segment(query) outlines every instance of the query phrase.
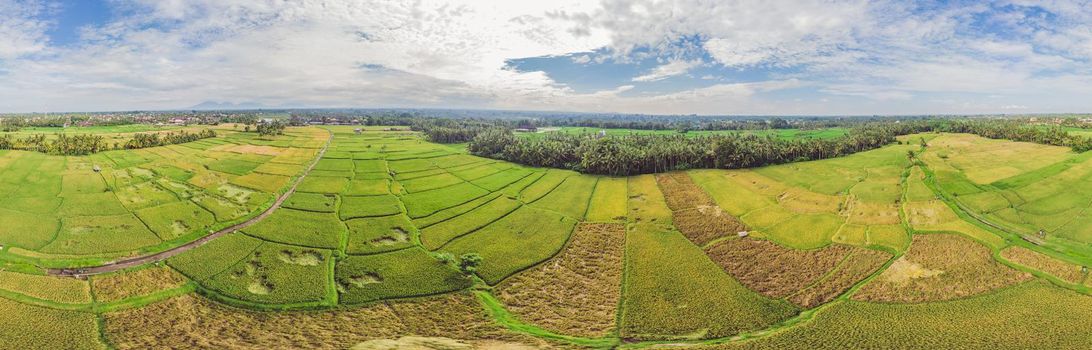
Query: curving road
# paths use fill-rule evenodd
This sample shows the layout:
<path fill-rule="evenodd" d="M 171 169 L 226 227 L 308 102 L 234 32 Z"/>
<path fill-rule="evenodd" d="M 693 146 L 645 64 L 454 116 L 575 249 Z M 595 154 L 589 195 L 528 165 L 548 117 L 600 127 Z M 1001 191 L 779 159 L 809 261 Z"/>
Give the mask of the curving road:
<path fill-rule="evenodd" d="M 298 186 L 309 174 L 326 152 L 333 139 L 333 133 L 328 130 L 329 137 L 323 147 L 312 162 L 285 193 L 278 197 L 272 206 L 258 215 L 248 220 L 207 235 L 186 244 L 157 253 L 120 260 L 97 266 L 77 268 L 52 268 L 46 269 L 47 274 L 56 276 L 79 277 L 107 273 L 156 262 L 164 260 L 200 246 L 214 239 L 250 226 L 266 218 L 279 208 L 288 197 L 293 194 Z"/>

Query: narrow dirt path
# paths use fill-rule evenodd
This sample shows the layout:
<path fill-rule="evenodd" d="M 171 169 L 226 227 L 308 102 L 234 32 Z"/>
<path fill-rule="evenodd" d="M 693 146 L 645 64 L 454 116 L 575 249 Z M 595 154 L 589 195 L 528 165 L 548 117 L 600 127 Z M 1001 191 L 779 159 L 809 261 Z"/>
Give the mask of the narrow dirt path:
<path fill-rule="evenodd" d="M 243 222 L 207 235 L 189 243 L 160 252 L 121 260 L 98 266 L 75 268 L 54 268 L 46 269 L 47 274 L 57 276 L 78 277 L 108 273 L 164 260 L 195 248 L 224 235 L 243 229 L 263 220 L 279 208 L 287 198 L 293 194 L 298 186 L 310 173 L 324 155 L 333 139 L 333 133 L 328 130 L 329 134 L 326 143 L 309 166 L 284 194 L 278 197 L 272 206 L 257 216 Z"/>

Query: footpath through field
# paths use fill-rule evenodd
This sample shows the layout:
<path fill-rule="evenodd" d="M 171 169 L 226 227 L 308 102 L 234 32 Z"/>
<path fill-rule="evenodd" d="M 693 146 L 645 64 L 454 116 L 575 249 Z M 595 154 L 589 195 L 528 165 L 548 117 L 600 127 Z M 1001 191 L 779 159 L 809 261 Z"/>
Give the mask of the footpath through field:
<path fill-rule="evenodd" d="M 54 268 L 46 269 L 47 275 L 76 277 L 108 273 L 164 260 L 200 246 L 222 236 L 248 227 L 266 218 L 279 208 L 286 199 L 294 193 L 299 185 L 309 174 L 326 152 L 333 139 L 333 133 L 328 130 L 329 136 L 323 147 L 305 171 L 298 177 L 287 191 L 277 198 L 273 205 L 257 216 L 238 224 L 223 229 L 200 238 L 189 243 L 160 252 L 137 257 L 129 258 L 97 266 L 78 268 Z"/>

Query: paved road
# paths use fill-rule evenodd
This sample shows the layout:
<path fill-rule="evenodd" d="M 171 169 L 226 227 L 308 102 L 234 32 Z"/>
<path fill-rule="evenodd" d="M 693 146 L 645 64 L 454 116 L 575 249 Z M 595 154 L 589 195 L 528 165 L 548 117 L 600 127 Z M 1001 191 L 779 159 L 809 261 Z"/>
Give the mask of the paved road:
<path fill-rule="evenodd" d="M 333 138 L 332 131 L 327 141 L 316 157 L 306 170 L 292 185 L 290 189 L 276 199 L 272 206 L 257 216 L 248 220 L 202 237 L 194 241 L 162 252 L 111 262 L 104 265 L 71 269 L 46 269 L 48 275 L 77 277 L 107 273 L 156 262 L 169 258 L 200 246 L 210 241 L 222 236 L 250 226 L 266 218 L 279 208 L 288 197 L 293 194 L 300 183 L 309 174 L 326 152 Z"/>

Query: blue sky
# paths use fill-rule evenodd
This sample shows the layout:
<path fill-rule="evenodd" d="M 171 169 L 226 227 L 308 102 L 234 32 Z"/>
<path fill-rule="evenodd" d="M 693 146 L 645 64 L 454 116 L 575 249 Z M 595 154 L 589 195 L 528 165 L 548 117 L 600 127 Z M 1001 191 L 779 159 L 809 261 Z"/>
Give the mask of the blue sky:
<path fill-rule="evenodd" d="M 267 2 L 240 0 L 0 0 L 0 112 L 84 111 L 185 108 L 208 101 L 274 107 L 419 107 L 553 110 L 663 114 L 742 114 L 822 115 L 1032 113 L 1092 112 L 1092 13 L 1085 2 L 1020 0 L 978 1 L 838 1 L 570 0 L 539 2 L 423 0 L 416 2 L 366 0 Z"/>
<path fill-rule="evenodd" d="M 110 6 L 106 1 L 96 0 L 73 0 L 56 3 L 56 7 L 41 17 L 54 23 L 47 32 L 51 44 L 61 46 L 80 44 L 80 28 L 98 26 L 108 22 L 111 16 Z"/>

